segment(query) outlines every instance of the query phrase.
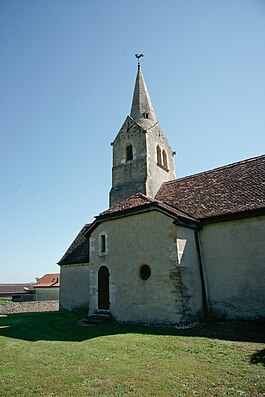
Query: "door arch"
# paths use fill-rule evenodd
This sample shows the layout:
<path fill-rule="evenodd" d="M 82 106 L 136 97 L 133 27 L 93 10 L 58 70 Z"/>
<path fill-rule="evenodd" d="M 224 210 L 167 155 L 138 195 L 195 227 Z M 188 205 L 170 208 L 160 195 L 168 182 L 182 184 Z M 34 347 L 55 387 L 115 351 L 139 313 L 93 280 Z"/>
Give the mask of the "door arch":
<path fill-rule="evenodd" d="M 98 274 L 98 309 L 101 310 L 109 310 L 110 301 L 109 290 L 109 271 L 107 267 L 102 265 L 99 269 Z"/>

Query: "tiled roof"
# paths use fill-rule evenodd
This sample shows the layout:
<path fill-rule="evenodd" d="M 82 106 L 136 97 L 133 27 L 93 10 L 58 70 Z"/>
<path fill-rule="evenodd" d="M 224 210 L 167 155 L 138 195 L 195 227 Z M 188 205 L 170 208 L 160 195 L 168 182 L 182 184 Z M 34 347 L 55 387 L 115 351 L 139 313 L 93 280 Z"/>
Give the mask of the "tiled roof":
<path fill-rule="evenodd" d="M 38 280 L 38 281 L 34 286 L 34 288 L 45 287 L 59 287 L 60 285 L 60 273 L 57 273 L 53 274 L 46 274 Z"/>
<path fill-rule="evenodd" d="M 142 210 L 155 208 L 167 211 L 169 213 L 175 215 L 178 219 L 192 222 L 190 224 L 212 218 L 229 215 L 240 214 L 251 211 L 260 210 L 265 210 L 265 155 L 242 161 L 201 173 L 164 183 L 154 199 L 147 197 L 143 194 L 139 193 L 119 203 L 97 216 L 95 222 L 91 225 L 88 224 L 84 226 L 62 258 L 58 263 L 59 265 L 89 262 L 89 241 L 84 235 L 89 228 L 91 232 L 97 226 L 98 222 L 110 219 L 116 216 L 125 216 Z"/>
<path fill-rule="evenodd" d="M 179 217 L 191 220 L 196 220 L 182 211 L 181 211 L 161 201 L 150 198 L 141 193 L 137 193 L 137 194 L 119 203 L 107 210 L 101 213 L 98 218 L 108 215 L 114 215 L 117 213 L 124 213 L 132 209 L 140 209 L 144 206 L 152 207 L 153 206 L 157 208 L 163 209 Z"/>
<path fill-rule="evenodd" d="M 175 214 L 178 218 L 182 218 L 187 220 L 196 221 L 197 221 L 196 219 L 183 211 L 182 211 L 177 208 L 175 208 L 168 204 L 158 200 L 156 200 L 157 206 L 160 208 L 162 208 L 173 214 Z"/>
<path fill-rule="evenodd" d="M 88 262 L 89 258 L 88 259 L 89 251 L 89 243 L 88 239 L 84 237 L 84 234 L 90 225 L 86 224 L 81 230 L 73 242 L 58 263 L 59 265 L 63 265 L 77 263 L 84 263 Z"/>
<path fill-rule="evenodd" d="M 265 155 L 261 156 L 242 161 L 190 176 L 164 183 L 156 195 L 155 199 L 159 200 L 186 213 L 195 218 L 200 220 L 208 218 L 254 210 L 265 209 Z"/>
<path fill-rule="evenodd" d="M 28 283 L 24 283 L 14 284 L 9 283 L 7 284 L 0 284 L 0 295 L 1 297 L 10 296 L 18 294 L 26 294 L 34 292 L 33 289 L 33 284 Z"/>
<path fill-rule="evenodd" d="M 122 211 L 132 208 L 138 207 L 149 204 L 154 202 L 154 200 L 145 196 L 145 195 L 141 193 L 137 193 L 137 194 L 115 205 L 109 209 L 101 213 L 100 212 L 100 216 Z"/>

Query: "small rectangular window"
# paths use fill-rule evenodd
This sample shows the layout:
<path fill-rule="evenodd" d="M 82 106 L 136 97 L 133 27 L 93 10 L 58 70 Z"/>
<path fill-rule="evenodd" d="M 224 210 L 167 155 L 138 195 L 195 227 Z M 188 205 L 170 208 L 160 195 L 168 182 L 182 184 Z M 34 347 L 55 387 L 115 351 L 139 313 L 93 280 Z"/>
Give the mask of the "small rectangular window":
<path fill-rule="evenodd" d="M 106 237 L 105 235 L 101 235 L 101 250 L 102 254 L 104 252 L 106 252 Z"/>
<path fill-rule="evenodd" d="M 130 146 L 127 146 L 126 151 L 126 161 L 129 161 L 133 159 L 133 152 L 132 145 L 128 145 Z"/>

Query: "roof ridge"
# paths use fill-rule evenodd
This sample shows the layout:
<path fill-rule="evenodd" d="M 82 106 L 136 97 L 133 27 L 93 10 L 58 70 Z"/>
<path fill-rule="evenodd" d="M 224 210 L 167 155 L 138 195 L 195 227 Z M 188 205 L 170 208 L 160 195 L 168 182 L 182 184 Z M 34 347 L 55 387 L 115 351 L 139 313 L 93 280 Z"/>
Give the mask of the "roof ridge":
<path fill-rule="evenodd" d="M 256 156 L 251 158 L 228 164 L 214 168 L 209 170 L 203 171 L 193 174 L 189 175 L 169 181 L 163 183 L 163 185 L 168 184 L 169 184 L 176 181 L 180 181 L 191 178 L 196 177 L 199 175 L 207 174 L 210 173 L 224 169 L 228 169 L 239 165 L 241 164 L 248 163 L 255 161 L 264 157 L 265 159 L 265 154 L 263 155 Z"/>
<path fill-rule="evenodd" d="M 150 201 L 154 201 L 154 199 L 140 192 L 137 193 L 121 201 L 109 208 L 110 209 L 120 205 L 123 203 L 127 202 L 131 200 L 136 197 L 138 197 L 149 200 Z"/>
<path fill-rule="evenodd" d="M 104 215 L 111 212 L 116 211 L 114 210 L 121 211 L 126 210 L 126 206 L 129 205 L 132 200 L 139 199 L 144 201 L 144 203 L 136 205 L 138 206 L 136 207 L 140 206 L 154 203 L 155 201 L 154 199 L 140 192 L 137 193 L 117 203 L 106 210 L 100 213 L 99 216 Z M 94 217 L 97 218 L 97 217 L 98 216 Z"/>
<path fill-rule="evenodd" d="M 159 200 L 155 200 L 158 204 L 161 203 L 170 207 L 173 209 L 177 210 L 185 215 L 186 215 L 195 219 L 196 219 L 192 214 L 188 213 L 185 211 L 184 211 L 178 207 L 168 203 L 165 201 Z"/>
<path fill-rule="evenodd" d="M 43 275 L 40 279 L 46 276 L 49 276 L 60 275 L 60 273 L 47 273 Z"/>
<path fill-rule="evenodd" d="M 147 199 L 152 202 L 155 202 L 157 200 L 155 199 L 150 196 L 144 194 L 140 192 L 139 193 L 135 194 L 141 196 Z"/>

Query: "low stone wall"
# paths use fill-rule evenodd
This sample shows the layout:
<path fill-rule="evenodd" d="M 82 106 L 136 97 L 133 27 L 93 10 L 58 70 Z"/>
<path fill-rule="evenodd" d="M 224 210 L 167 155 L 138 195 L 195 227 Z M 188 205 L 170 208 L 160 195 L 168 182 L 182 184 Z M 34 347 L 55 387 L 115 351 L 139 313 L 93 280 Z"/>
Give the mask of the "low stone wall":
<path fill-rule="evenodd" d="M 23 302 L 19 302 L 1 303 L 1 300 L 0 303 L 0 314 L 10 314 L 14 313 L 33 312 L 59 311 L 59 302 L 57 301 L 45 301 Z"/>

